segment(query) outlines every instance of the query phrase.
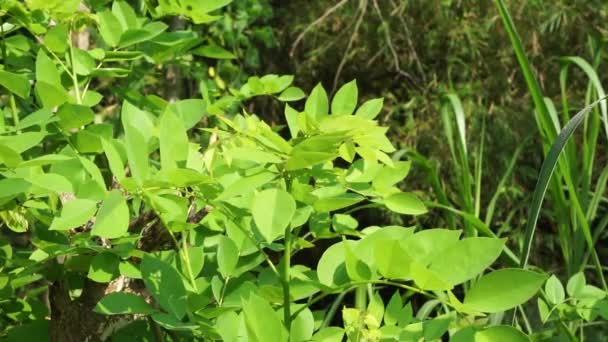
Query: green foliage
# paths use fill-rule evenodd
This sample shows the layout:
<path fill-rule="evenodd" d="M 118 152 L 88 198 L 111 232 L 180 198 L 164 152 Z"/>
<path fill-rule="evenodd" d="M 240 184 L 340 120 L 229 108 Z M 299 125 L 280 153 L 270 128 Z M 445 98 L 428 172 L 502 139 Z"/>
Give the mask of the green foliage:
<path fill-rule="evenodd" d="M 294 84 L 294 76 L 275 74 L 247 77 L 238 60 L 257 66 L 255 39 L 272 46 L 273 35 L 255 26 L 255 20 L 270 18 L 268 2 L 194 1 L 96 1 L 0 1 L 2 65 L 0 88 L 0 336 L 9 340 L 161 340 L 332 341 L 436 340 L 473 341 L 526 341 L 536 337 L 525 314 L 528 302 L 536 296 L 541 320 L 563 334 L 565 322 L 579 324 L 608 316 L 605 291 L 587 284 L 584 274 L 576 273 L 564 287 L 557 277 L 526 269 L 527 251 L 518 257 L 490 227 L 491 209 L 481 221 L 481 176 L 484 139 L 475 153 L 468 147 L 465 110 L 457 95 L 448 93 L 442 106 L 442 119 L 460 193 L 454 201 L 442 190 L 438 175 L 431 180 L 440 199 L 438 204 L 402 182 L 419 164 L 437 175 L 429 160 L 416 153 L 398 153 L 379 117 L 385 106 L 382 98 L 362 101 L 355 79 L 330 92 L 319 82 L 308 94 Z M 379 208 L 417 223 L 411 227 L 362 220 L 361 212 Z M 419 219 L 432 208 L 441 208 L 454 214 L 447 228 L 426 229 Z M 284 105 L 280 126 L 263 119 L 268 108 L 256 106 L 261 99 Z M 586 213 L 594 218 L 602 199 L 590 196 Z M 523 312 L 524 327 L 505 318 L 509 312 Z M 500 258 L 522 262 L 523 268 L 504 268 Z M 590 140 L 597 139 L 600 121 L 590 123 Z M 593 75 L 585 63 L 573 58 L 567 60 Z M 549 110 L 545 124 L 559 124 Z M 598 77 L 589 76 L 600 97 Z M 586 147 L 588 163 L 596 150 Z M 462 217 L 462 232 L 453 218 Z M 558 140 L 560 152 L 567 139 Z M 476 160 L 472 176 L 469 161 Z M 490 203 L 503 189 L 499 186 Z"/>

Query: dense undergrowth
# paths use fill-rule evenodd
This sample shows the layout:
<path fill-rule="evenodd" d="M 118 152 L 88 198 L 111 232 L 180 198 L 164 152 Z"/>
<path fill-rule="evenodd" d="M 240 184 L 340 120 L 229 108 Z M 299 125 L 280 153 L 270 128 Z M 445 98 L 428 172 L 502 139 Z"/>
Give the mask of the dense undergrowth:
<path fill-rule="evenodd" d="M 606 7 L 601 1 L 548 2 L 492 2 L 368 0 L 315 1 L 145 0 L 0 0 L 0 338 L 9 341 L 502 341 L 598 341 L 608 338 L 607 234 L 608 230 L 607 164 L 608 114 L 602 76 Z"/>

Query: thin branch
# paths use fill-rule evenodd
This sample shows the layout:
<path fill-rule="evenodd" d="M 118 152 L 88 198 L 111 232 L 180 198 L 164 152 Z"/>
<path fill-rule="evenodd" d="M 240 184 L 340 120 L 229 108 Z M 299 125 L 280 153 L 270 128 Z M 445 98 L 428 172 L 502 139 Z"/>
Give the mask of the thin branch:
<path fill-rule="evenodd" d="M 324 20 L 330 15 L 337 10 L 347 3 L 350 0 L 342 0 L 331 8 L 327 9 L 323 15 L 314 21 L 303 30 L 298 36 L 292 45 L 289 53 L 290 57 L 293 57 L 295 50 L 302 40 L 307 33 L 313 28 Z"/>
<path fill-rule="evenodd" d="M 360 13 L 355 24 L 353 31 L 349 40 L 343 56 L 337 69 L 334 79 L 331 93 L 333 94 L 336 90 L 338 81 L 343 68 L 348 58 L 349 52 L 352 47 L 355 38 L 357 34 L 362 23 L 364 17 L 366 13 L 367 5 L 367 0 L 360 0 L 360 7 L 359 11 Z"/>

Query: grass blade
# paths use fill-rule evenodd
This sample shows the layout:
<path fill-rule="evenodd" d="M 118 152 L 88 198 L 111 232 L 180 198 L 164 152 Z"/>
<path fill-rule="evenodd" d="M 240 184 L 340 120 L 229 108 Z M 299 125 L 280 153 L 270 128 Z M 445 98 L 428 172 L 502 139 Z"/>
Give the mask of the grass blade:
<path fill-rule="evenodd" d="M 523 249 L 521 256 L 521 267 L 526 268 L 528 263 L 532 243 L 543 200 L 545 196 L 551 177 L 557 165 L 560 155 L 568 141 L 578 126 L 583 122 L 587 115 L 596 105 L 605 100 L 605 98 L 601 98 L 586 107 L 578 113 L 568 122 L 552 145 L 541 167 L 538 180 L 536 184 L 528 217 L 526 224 Z M 582 227 L 590 252 L 598 257 L 595 252 L 591 235 L 588 227 Z M 605 287 L 605 281 L 601 269 L 601 265 L 599 265 L 599 276 L 602 280 Z"/>

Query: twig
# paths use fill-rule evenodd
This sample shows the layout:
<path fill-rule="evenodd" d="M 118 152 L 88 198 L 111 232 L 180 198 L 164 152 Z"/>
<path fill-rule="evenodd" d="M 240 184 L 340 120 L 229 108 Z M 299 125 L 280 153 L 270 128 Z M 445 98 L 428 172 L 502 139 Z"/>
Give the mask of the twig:
<path fill-rule="evenodd" d="M 330 15 L 341 7 L 349 1 L 347 0 L 343 0 L 338 3 L 332 7 L 326 10 L 324 14 L 320 17 L 307 26 L 298 36 L 292 45 L 289 53 L 290 57 L 293 57 L 295 50 L 300 43 L 304 37 L 312 28 L 320 23 L 324 20 Z"/>
<path fill-rule="evenodd" d="M 367 4 L 367 0 L 360 0 L 360 7 L 359 11 L 360 13 L 355 24 L 353 31 L 349 40 L 343 56 L 337 69 L 334 79 L 331 93 L 333 94 L 335 92 L 340 75 L 348 57 L 349 53 L 355 38 L 362 23 L 364 17 L 366 13 Z"/>

